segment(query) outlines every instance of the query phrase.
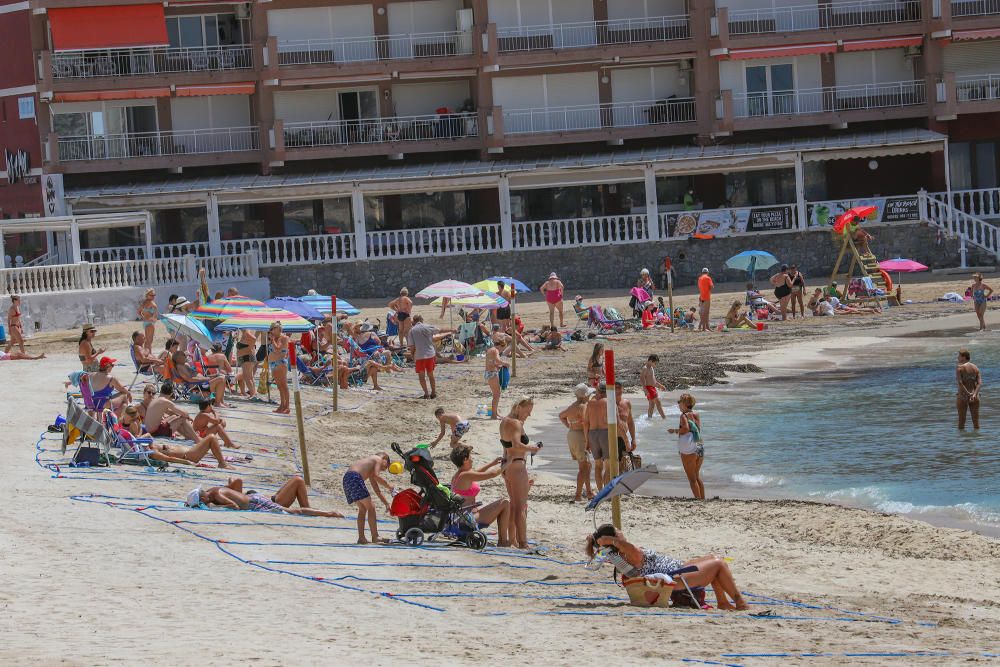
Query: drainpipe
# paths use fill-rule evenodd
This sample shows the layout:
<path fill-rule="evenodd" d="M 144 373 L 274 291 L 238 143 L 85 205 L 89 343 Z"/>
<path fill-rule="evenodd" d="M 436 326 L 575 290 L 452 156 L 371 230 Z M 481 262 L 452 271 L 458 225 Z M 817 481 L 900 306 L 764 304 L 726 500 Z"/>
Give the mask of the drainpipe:
<path fill-rule="evenodd" d="M 217 194 L 213 192 L 209 194 L 206 206 L 207 208 L 207 224 L 209 251 L 209 256 L 218 256 L 222 255 L 221 237 L 219 215 L 219 211 Z"/>
<path fill-rule="evenodd" d="M 149 260 L 153 259 L 152 236 L 152 216 L 148 209 L 145 213 L 144 229 L 145 245 L 145 259 Z M 209 218 L 209 225 L 211 225 L 211 218 Z"/>
<path fill-rule="evenodd" d="M 795 157 L 794 170 L 796 194 L 796 203 L 797 217 L 796 228 L 801 230 L 806 228 L 808 224 L 806 204 L 804 193 L 804 170 L 802 156 L 801 152 L 797 152 Z"/>

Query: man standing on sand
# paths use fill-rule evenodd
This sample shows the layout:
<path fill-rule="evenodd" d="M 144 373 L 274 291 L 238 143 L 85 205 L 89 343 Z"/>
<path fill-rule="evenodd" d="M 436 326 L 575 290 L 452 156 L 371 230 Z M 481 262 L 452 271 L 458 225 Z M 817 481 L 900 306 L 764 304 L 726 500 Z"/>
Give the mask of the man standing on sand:
<path fill-rule="evenodd" d="M 441 333 L 453 333 L 454 329 L 441 329 L 424 323 L 422 314 L 411 317 L 413 325 L 409 332 L 410 347 L 415 363 L 415 367 L 423 393 L 422 399 L 431 399 L 436 398 L 436 383 L 434 373 L 436 362 L 436 351 L 434 343 L 435 335 Z"/>
<path fill-rule="evenodd" d="M 698 279 L 699 301 L 699 331 L 709 331 L 709 322 L 711 295 L 714 283 L 710 275 L 708 267 L 702 269 L 701 275 Z"/>
<path fill-rule="evenodd" d="M 606 386 L 603 382 L 598 385 L 596 397 L 587 404 L 584 410 L 583 427 L 584 434 L 594 461 L 594 478 L 597 490 L 603 489 L 610 480 L 610 471 L 605 465 L 610 453 L 608 437 L 607 402 Z"/>
<path fill-rule="evenodd" d="M 357 504 L 358 544 L 369 544 L 364 534 L 364 526 L 367 519 L 373 543 L 385 543 L 389 541 L 378 536 L 376 511 L 365 483 L 370 480 L 373 489 L 388 511 L 390 510 L 390 504 L 379 488 L 380 484 L 386 487 L 392 495 L 394 487 L 378 474 L 388 469 L 390 461 L 389 453 L 383 452 L 362 459 L 353 463 L 343 477 L 343 487 L 348 504 Z"/>

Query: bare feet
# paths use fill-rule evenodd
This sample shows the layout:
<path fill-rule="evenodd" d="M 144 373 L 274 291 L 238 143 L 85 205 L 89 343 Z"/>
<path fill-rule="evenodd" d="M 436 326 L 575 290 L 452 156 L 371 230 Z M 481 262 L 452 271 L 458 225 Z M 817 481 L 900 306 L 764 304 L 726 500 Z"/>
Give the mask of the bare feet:
<path fill-rule="evenodd" d="M 233 466 L 232 466 L 225 462 L 219 462 L 218 467 L 218 468 L 222 469 L 231 470 L 237 469 Z"/>
<path fill-rule="evenodd" d="M 369 544 L 369 542 L 366 538 L 362 537 L 361 537 L 357 540 L 357 544 L 361 545 L 365 545 Z"/>

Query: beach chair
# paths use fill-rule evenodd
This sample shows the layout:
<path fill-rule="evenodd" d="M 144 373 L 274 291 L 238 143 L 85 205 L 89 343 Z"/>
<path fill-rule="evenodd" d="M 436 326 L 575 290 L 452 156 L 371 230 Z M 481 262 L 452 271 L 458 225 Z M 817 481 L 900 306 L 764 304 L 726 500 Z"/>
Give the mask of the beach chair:
<path fill-rule="evenodd" d="M 296 356 L 296 367 L 299 373 L 300 381 L 309 386 L 323 386 L 329 384 L 329 374 L 331 369 L 323 369 L 322 372 L 316 372 L 301 360 L 300 356 Z"/>
<path fill-rule="evenodd" d="M 606 317 L 605 313 L 601 307 L 596 305 L 589 308 L 588 322 L 591 328 L 597 329 L 601 333 L 623 333 L 625 329 L 623 320 L 617 320 L 613 321 Z"/>
<path fill-rule="evenodd" d="M 77 403 L 71 395 L 67 395 L 66 426 L 63 432 L 61 452 L 65 454 L 70 444 L 71 434 L 74 429 L 80 433 L 79 443 L 72 458 L 75 460 L 81 447 L 88 441 L 96 444 L 101 453 L 110 461 L 110 451 L 114 442 L 107 430 L 96 418 L 87 412 L 85 408 Z"/>
<path fill-rule="evenodd" d="M 80 395 L 86 410 L 96 417 L 101 413 L 113 396 L 98 397 L 94 395 L 93 389 L 90 383 L 89 373 L 82 373 L 79 378 L 79 383 Z"/>
<path fill-rule="evenodd" d="M 135 375 L 128 385 L 130 390 L 133 388 L 140 375 L 149 378 L 157 379 L 156 374 L 149 365 L 141 366 L 136 358 L 134 346 L 130 344 L 129 349 L 130 357 L 135 369 Z"/>
<path fill-rule="evenodd" d="M 575 330 L 579 330 L 583 328 L 584 325 L 589 324 L 589 308 L 582 305 L 582 301 L 573 301 L 573 309 L 576 316 L 576 325 Z"/>
<path fill-rule="evenodd" d="M 104 410 L 102 421 L 113 446 L 119 450 L 119 454 L 116 460 L 117 463 L 142 466 L 164 468 L 168 466 L 167 462 L 151 458 L 153 451 L 149 446 L 153 443 L 153 438 L 141 438 L 129 437 L 121 433 L 117 417 L 112 410 Z"/>

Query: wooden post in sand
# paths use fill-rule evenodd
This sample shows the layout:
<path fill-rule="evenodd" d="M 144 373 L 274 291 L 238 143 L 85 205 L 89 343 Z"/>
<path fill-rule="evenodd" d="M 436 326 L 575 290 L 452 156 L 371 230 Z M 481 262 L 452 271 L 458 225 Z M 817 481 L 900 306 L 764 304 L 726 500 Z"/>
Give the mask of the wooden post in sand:
<path fill-rule="evenodd" d="M 605 351 L 605 377 L 606 388 L 609 454 L 608 465 L 610 469 L 609 475 L 612 480 L 619 475 L 618 426 L 618 414 L 615 382 L 614 353 L 610 346 Z M 612 496 L 612 522 L 615 527 L 620 530 L 622 526 L 620 500 L 619 496 Z"/>
<path fill-rule="evenodd" d="M 511 318 L 511 325 L 512 329 L 511 336 L 513 345 L 512 350 L 510 373 L 512 379 L 517 377 L 516 364 L 518 349 L 516 318 L 516 307 L 515 303 L 516 297 L 516 286 L 511 282 L 511 298 L 510 302 Z"/>
<path fill-rule="evenodd" d="M 299 377 L 297 369 L 297 365 L 290 365 L 289 373 L 292 377 L 294 401 L 298 436 L 304 481 L 309 487 L 311 483 L 305 440 Z M 293 364 L 297 358 L 295 343 L 290 341 L 288 347 L 289 359 Z"/>
<path fill-rule="evenodd" d="M 333 358 L 333 370 L 334 374 L 332 382 L 332 409 L 334 412 L 338 411 L 339 375 L 338 331 L 337 308 L 337 299 L 335 295 L 331 295 L 331 299 Z"/>
<path fill-rule="evenodd" d="M 665 264 L 665 270 L 668 294 L 668 302 L 670 326 L 671 333 L 673 333 L 675 328 L 672 294 L 673 285 L 672 276 L 672 263 L 670 258 L 667 258 Z"/>

